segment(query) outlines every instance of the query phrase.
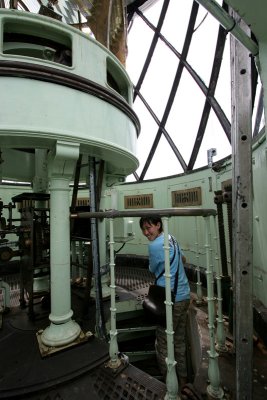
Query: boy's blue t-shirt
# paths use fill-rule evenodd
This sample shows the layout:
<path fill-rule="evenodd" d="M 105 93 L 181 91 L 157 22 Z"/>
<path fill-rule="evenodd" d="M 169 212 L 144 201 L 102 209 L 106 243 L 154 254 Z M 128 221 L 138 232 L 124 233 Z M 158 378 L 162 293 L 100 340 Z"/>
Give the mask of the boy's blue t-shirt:
<path fill-rule="evenodd" d="M 179 264 L 178 286 L 175 301 L 181 301 L 185 300 L 190 299 L 190 288 L 188 280 L 185 272 L 184 267 L 182 260 L 182 253 L 176 240 L 173 242 L 169 234 L 170 257 L 171 287 L 172 290 L 174 288 L 175 276 L 177 270 L 178 262 Z M 164 240 L 164 232 L 154 240 L 150 242 L 148 246 L 149 254 L 149 269 L 157 278 L 164 269 L 165 271 L 165 263 Z M 165 278 L 164 274 L 157 280 L 157 284 L 165 287 Z M 175 257 L 173 259 L 174 251 L 174 244 L 176 247 Z"/>

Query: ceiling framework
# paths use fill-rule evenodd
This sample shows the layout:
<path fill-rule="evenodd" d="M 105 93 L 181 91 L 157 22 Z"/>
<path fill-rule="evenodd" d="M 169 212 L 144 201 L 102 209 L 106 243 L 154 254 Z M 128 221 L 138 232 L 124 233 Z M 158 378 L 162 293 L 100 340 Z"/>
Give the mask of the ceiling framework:
<path fill-rule="evenodd" d="M 203 110 L 201 119 L 197 135 L 188 166 L 188 170 L 192 170 L 196 161 L 197 156 L 200 148 L 207 124 L 210 113 L 211 107 L 210 103 L 207 98 L 214 98 L 216 88 L 220 70 L 221 66 L 222 59 L 225 46 L 226 36 L 228 32 L 220 25 L 219 29 L 214 59 L 211 75 L 210 81 Z M 225 132 L 230 143 L 231 141 L 231 134 L 230 130 L 225 131 Z M 228 6 L 224 4 L 224 5 L 228 12 Z"/>
<path fill-rule="evenodd" d="M 149 168 L 160 145 L 160 139 L 164 137 L 184 173 L 194 170 L 211 112 L 215 114 L 229 143 L 231 143 L 231 124 L 215 96 L 215 92 L 220 74 L 226 39 L 229 31 L 219 24 L 217 39 L 208 87 L 197 72 L 190 64 L 187 59 L 194 33 L 198 28 L 196 22 L 199 15 L 199 2 L 193 1 L 181 54 L 162 34 L 162 28 L 171 2 L 176 0 L 165 0 L 161 2 L 162 6 L 156 26 L 152 24 L 144 14 L 145 10 L 154 5 L 159 0 L 118 0 L 114 1 L 104 0 L 68 0 L 68 7 L 73 7 L 77 22 L 70 25 L 82 29 L 88 26 L 94 33 L 96 38 L 113 52 L 124 65 L 127 54 L 127 35 L 131 35 L 131 29 L 135 21 L 135 17 L 141 18 L 153 34 L 152 39 L 139 76 L 134 87 L 133 100 L 140 100 L 156 124 L 157 129 L 154 139 L 150 140 L 151 146 L 139 176 L 136 172 L 133 174 L 137 182 L 145 180 Z M 182 149 L 175 144 L 177 137 L 170 134 L 166 128 L 180 84 L 185 69 L 201 91 L 205 99 L 199 124 L 192 147 L 188 163 L 186 163 Z M 164 109 L 160 119 L 142 92 L 143 85 L 147 77 L 147 73 L 159 43 L 164 45 L 177 59 L 177 67 Z M 253 57 L 251 57 L 252 72 L 251 76 L 252 98 L 252 106 L 256 105 L 255 120 L 253 132 L 253 137 L 257 136 L 260 130 L 263 113 L 263 93 L 261 89 L 257 105 L 256 101 L 256 93 L 258 82 L 258 74 Z M 0 8 L 17 8 L 31 12 L 33 7 L 38 7 L 42 4 L 40 0 L 33 0 L 26 2 L 19 0 L 0 0 Z M 228 15 L 228 5 L 223 0 L 222 8 Z M 46 3 L 57 4 L 51 0 Z M 256 42 L 255 38 L 252 33 L 252 39 Z M 125 3 L 126 9 L 122 10 Z"/>
<path fill-rule="evenodd" d="M 161 13 L 156 27 L 145 17 L 138 6 L 138 2 L 132 2 L 127 19 L 130 27 L 135 14 L 142 18 L 149 28 L 153 30 L 154 34 L 143 68 L 134 90 L 134 101 L 138 96 L 158 126 L 158 130 L 155 138 L 153 142 L 148 156 L 140 176 L 134 174 L 136 181 L 143 181 L 157 149 L 161 136 L 164 135 L 184 172 L 193 170 L 196 162 L 197 158 L 206 129 L 210 114 L 212 108 L 226 136 L 229 143 L 231 143 L 231 125 L 223 110 L 215 98 L 215 92 L 221 68 L 227 34 L 230 32 L 220 25 L 218 31 L 217 41 L 211 73 L 208 88 L 197 73 L 187 61 L 187 57 L 192 37 L 195 30 L 195 24 L 198 13 L 199 5 L 195 0 L 192 4 L 192 9 L 184 42 L 183 49 L 181 54 L 173 47 L 161 33 L 161 29 L 165 18 L 170 1 L 166 0 L 163 3 Z M 188 71 L 205 96 L 205 101 L 199 126 L 189 161 L 187 165 L 181 153 L 181 152 L 174 143 L 165 126 L 173 104 L 174 98 L 177 92 L 184 68 Z M 165 109 L 161 121 L 158 117 L 142 94 L 142 85 L 145 78 L 159 39 L 173 52 L 179 60 L 177 70 Z M 256 136 L 259 132 L 261 119 L 263 114 L 263 94 L 261 90 L 258 106 L 253 135 Z M 252 56 L 251 60 L 252 64 L 252 103 L 254 104 L 256 95 L 256 91 L 258 80 L 258 73 Z M 228 5 L 223 1 L 222 7 L 228 14 Z M 136 9 L 134 11 L 134 5 L 136 5 Z"/>
<path fill-rule="evenodd" d="M 147 160 L 142 172 L 140 176 L 140 180 L 143 180 L 150 164 L 154 155 L 160 140 L 162 133 L 163 133 L 162 128 L 164 129 L 173 104 L 174 98 L 176 94 L 180 81 L 182 73 L 184 67 L 182 63 L 179 62 L 168 100 L 164 111 L 162 119 L 160 123 L 158 131 Z M 198 10 L 198 4 L 194 2 L 193 5 L 189 22 L 186 36 L 182 52 L 181 58 L 182 60 L 186 59 L 188 52 L 193 33 Z M 186 164 L 181 155 L 169 136 L 165 130 L 164 134 L 172 148 L 178 159 L 184 171 L 187 169 Z M 169 0 L 165 0 L 163 6 L 162 10 L 169 5 Z M 156 31 L 155 35 L 159 36 Z"/>

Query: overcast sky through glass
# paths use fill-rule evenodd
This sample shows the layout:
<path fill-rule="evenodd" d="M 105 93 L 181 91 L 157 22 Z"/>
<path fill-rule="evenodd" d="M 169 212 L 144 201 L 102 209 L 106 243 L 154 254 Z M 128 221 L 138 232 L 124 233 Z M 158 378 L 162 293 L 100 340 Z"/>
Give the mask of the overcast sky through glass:
<path fill-rule="evenodd" d="M 188 163 L 197 133 L 205 101 L 205 97 L 188 72 L 184 69 L 172 109 L 165 127 L 167 131 L 178 148 L 186 163 Z M 140 91 L 155 113 L 158 119 L 162 117 L 179 61 L 163 42 L 159 40 L 143 84 Z M 200 6 L 187 61 L 208 86 L 212 67 L 219 26 L 218 22 Z M 128 37 L 128 55 L 126 68 L 134 85 L 137 82 L 153 37 L 153 32 L 140 17 L 136 17 Z M 170 3 L 161 33 L 176 50 L 181 54 L 193 1 L 185 0 L 174 0 Z M 231 147 L 222 128 L 212 110 L 194 169 L 207 165 L 207 150 L 211 148 L 217 148 L 217 155 L 213 160 L 218 160 L 230 154 Z M 157 151 L 144 179 L 149 179 L 171 175 L 183 172 L 179 162 L 167 143 L 166 139 L 162 136 Z M 138 142 L 138 157 L 140 164 L 137 174 L 141 172 L 156 134 L 158 126 L 150 115 L 141 101 L 137 97 L 133 107 L 141 120 L 141 132 Z M 229 36 L 227 38 L 223 61 L 215 95 L 229 120 L 231 115 L 231 101 L 229 47 Z M 163 2 L 160 0 L 144 12 L 145 17 L 156 27 Z M 127 180 L 133 180 L 132 176 Z"/>

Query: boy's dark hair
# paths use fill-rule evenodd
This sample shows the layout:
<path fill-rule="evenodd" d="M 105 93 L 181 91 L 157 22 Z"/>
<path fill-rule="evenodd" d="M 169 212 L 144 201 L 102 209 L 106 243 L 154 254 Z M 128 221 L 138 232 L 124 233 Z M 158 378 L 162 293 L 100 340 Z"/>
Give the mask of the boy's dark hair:
<path fill-rule="evenodd" d="M 161 217 L 156 215 L 151 216 L 141 217 L 139 223 L 141 229 L 142 229 L 144 224 L 147 223 L 150 225 L 157 225 L 157 223 L 160 223 L 160 230 L 158 231 L 162 232 L 163 230 L 163 225 Z"/>

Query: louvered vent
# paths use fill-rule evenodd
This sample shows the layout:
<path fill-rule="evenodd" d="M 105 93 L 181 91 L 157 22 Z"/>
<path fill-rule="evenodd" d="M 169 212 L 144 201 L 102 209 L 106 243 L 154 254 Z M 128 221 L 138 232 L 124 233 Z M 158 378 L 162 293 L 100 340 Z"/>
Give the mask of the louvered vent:
<path fill-rule="evenodd" d="M 153 194 L 142 194 L 138 195 L 124 196 L 124 208 L 127 209 L 132 209 L 149 208 L 153 208 Z"/>
<path fill-rule="evenodd" d="M 178 207 L 195 206 L 200 205 L 202 204 L 201 187 L 195 187 L 197 188 L 192 188 L 184 190 L 174 191 L 172 191 L 172 207 Z"/>
<path fill-rule="evenodd" d="M 88 206 L 90 205 L 89 198 L 78 198 L 76 202 L 76 206 Z"/>

